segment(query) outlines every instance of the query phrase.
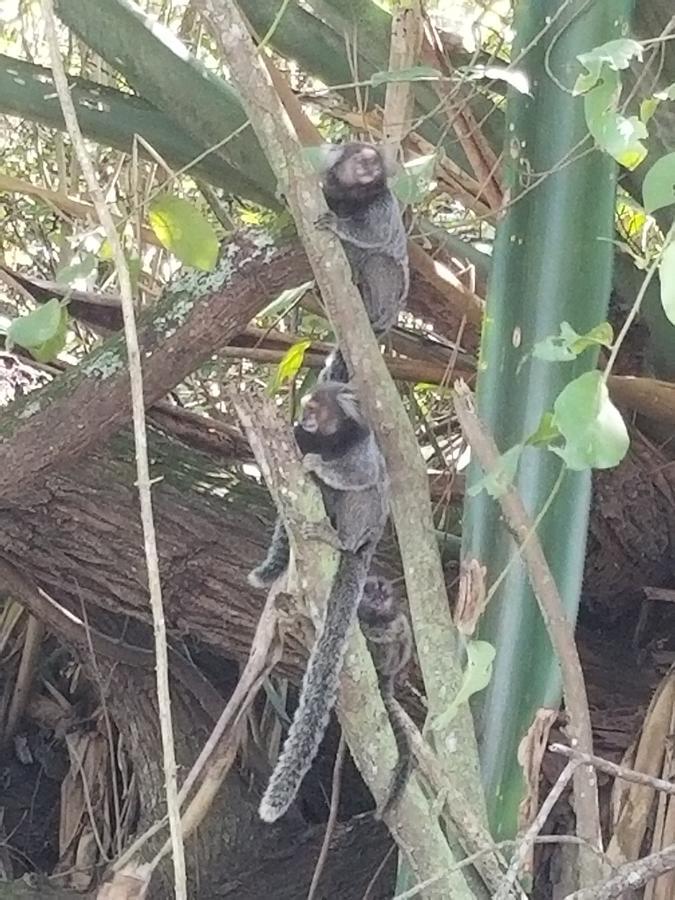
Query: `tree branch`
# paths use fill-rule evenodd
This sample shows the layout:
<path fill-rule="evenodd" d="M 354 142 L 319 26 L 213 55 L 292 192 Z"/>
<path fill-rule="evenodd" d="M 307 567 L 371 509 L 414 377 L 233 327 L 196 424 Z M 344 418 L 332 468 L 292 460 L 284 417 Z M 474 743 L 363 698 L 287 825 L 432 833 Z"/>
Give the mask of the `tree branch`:
<path fill-rule="evenodd" d="M 623 896 L 625 892 L 638 890 L 650 881 L 655 879 L 664 874 L 675 870 L 675 845 L 671 845 L 636 862 L 631 862 L 618 867 L 613 877 L 601 885 L 580 890 L 568 895 L 567 900 L 609 900 Z"/>
<path fill-rule="evenodd" d="M 245 327 L 253 316 L 287 287 L 297 285 L 311 276 L 305 255 L 297 245 L 278 249 L 262 236 L 248 235 L 229 245 L 216 270 L 210 273 L 188 272 L 167 289 L 159 302 L 138 318 L 139 349 L 144 363 L 144 403 L 151 406 Z M 12 500 L 22 496 L 28 487 L 60 465 L 70 463 L 118 430 L 129 420 L 129 375 L 124 337 L 117 334 L 85 358 L 78 366 L 57 377 L 51 384 L 14 403 L 0 417 L 0 499 Z"/>
<path fill-rule="evenodd" d="M 316 176 L 307 168 L 265 68 L 261 65 L 244 21 L 234 4 L 218 0 L 202 0 L 210 29 L 229 67 L 230 75 L 291 210 L 340 346 L 355 374 L 353 379 L 360 392 L 362 405 L 377 434 L 392 483 L 392 511 L 404 563 L 407 589 L 421 666 L 431 714 L 440 713 L 460 685 L 459 644 L 451 619 L 432 517 L 425 466 L 410 423 L 378 349 L 361 298 L 352 282 L 351 272 L 342 248 L 328 235 L 316 229 L 314 222 L 327 209 Z M 448 771 L 460 780 L 477 803 L 481 797 L 476 744 L 469 709 L 466 705 L 445 734 L 439 735 L 438 750 Z"/>
<path fill-rule="evenodd" d="M 396 486 L 392 506 L 406 569 L 406 579 L 430 706 L 438 710 L 446 703 L 447 695 L 459 687 L 458 643 L 450 619 L 438 549 L 434 537 L 425 468 L 412 429 L 377 347 L 360 296 L 351 282 L 351 273 L 343 252 L 330 237 L 319 232 L 313 223 L 327 209 L 315 175 L 305 166 L 264 66 L 259 61 L 245 23 L 234 4 L 206 0 L 207 18 L 216 41 L 226 59 L 230 75 L 291 209 L 340 345 L 352 367 L 365 411 L 374 425 L 384 451 L 392 483 Z M 481 798 L 476 747 L 468 707 L 464 707 L 448 734 L 441 735 L 438 748 L 448 769 L 474 788 L 474 798 Z M 401 827 L 410 826 L 414 844 L 406 848 L 409 858 L 416 858 L 413 868 L 436 877 L 439 865 L 444 874 L 433 894 L 448 896 L 447 863 L 450 851 L 440 831 L 431 843 L 428 822 L 414 815 L 412 806 L 400 818 Z M 369 782 L 381 775 L 381 767 L 365 754 L 363 732 L 350 731 L 351 721 L 343 722 L 358 764 Z M 471 894 L 463 877 L 449 893 L 460 898 Z M 356 710 L 356 695 L 348 707 Z"/>
<path fill-rule="evenodd" d="M 582 752 L 561 744 L 555 743 L 549 747 L 550 751 L 563 756 L 568 759 L 577 760 L 619 779 L 652 788 L 675 797 L 675 783 L 641 772 L 618 765 L 600 757 Z"/>

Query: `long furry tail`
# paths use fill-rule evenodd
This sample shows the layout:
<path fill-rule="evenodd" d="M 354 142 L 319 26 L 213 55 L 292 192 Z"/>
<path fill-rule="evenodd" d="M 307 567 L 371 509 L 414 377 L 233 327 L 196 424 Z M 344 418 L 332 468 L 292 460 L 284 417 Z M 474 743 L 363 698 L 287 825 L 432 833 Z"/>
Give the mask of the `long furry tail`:
<path fill-rule="evenodd" d="M 386 798 L 377 811 L 376 818 L 381 819 L 389 813 L 397 804 L 409 778 L 413 765 L 413 757 L 406 726 L 406 720 L 403 712 L 398 702 L 393 695 L 392 684 L 381 684 L 381 695 L 395 739 L 398 757 L 390 781 Z"/>
<path fill-rule="evenodd" d="M 288 567 L 290 552 L 288 536 L 282 520 L 279 515 L 276 521 L 272 540 L 265 560 L 248 574 L 248 581 L 252 586 L 262 588 L 271 585 Z"/>
<path fill-rule="evenodd" d="M 283 749 L 260 804 L 259 813 L 264 822 L 273 822 L 285 813 L 296 796 L 302 781 L 313 761 L 325 732 L 337 695 L 340 675 L 350 629 L 354 621 L 370 564 L 370 554 L 343 551 L 328 600 L 324 624 L 312 650 L 303 681 L 299 703 Z"/>

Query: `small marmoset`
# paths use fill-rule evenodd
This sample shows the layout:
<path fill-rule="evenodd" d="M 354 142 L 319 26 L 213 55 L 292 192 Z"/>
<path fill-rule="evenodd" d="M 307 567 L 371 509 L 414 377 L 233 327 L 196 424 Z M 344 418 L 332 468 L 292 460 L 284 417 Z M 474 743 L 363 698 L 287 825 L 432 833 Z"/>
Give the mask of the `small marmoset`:
<path fill-rule="evenodd" d="M 380 338 L 390 330 L 404 306 L 409 287 L 409 266 L 406 234 L 398 202 L 387 184 L 388 169 L 381 151 L 371 144 L 352 142 L 339 145 L 325 145 L 322 149 L 321 183 L 330 212 L 317 221 L 317 226 L 329 230 L 339 238 L 351 267 L 354 282 L 360 293 L 375 335 Z M 350 377 L 341 351 L 337 349 L 329 358 L 321 375 L 321 380 L 346 382 Z"/>
<path fill-rule="evenodd" d="M 398 756 L 392 775 L 386 798 L 377 811 L 376 818 L 382 818 L 396 805 L 407 782 L 412 766 L 413 757 L 402 710 L 395 698 L 396 685 L 406 669 L 412 654 L 412 636 L 408 619 L 390 581 L 382 577 L 368 577 L 358 609 L 358 619 L 377 673 L 380 693 L 394 735 Z"/>
<path fill-rule="evenodd" d="M 315 479 L 321 490 L 328 517 L 335 531 L 341 556 L 328 598 L 324 622 L 310 655 L 297 709 L 284 746 L 258 809 L 262 819 L 271 822 L 283 815 L 291 804 L 316 754 L 336 699 L 340 674 L 350 629 L 355 620 L 375 549 L 386 524 L 389 506 L 388 482 L 384 460 L 375 440 L 372 430 L 363 416 L 353 389 L 347 383 L 327 382 L 317 386 L 304 400 L 301 420 L 295 425 L 295 437 L 303 457 L 303 466 Z M 250 574 L 249 581 L 256 586 L 268 586 L 287 569 L 289 558 L 288 537 L 280 518 L 276 524 L 273 539 L 265 561 Z"/>

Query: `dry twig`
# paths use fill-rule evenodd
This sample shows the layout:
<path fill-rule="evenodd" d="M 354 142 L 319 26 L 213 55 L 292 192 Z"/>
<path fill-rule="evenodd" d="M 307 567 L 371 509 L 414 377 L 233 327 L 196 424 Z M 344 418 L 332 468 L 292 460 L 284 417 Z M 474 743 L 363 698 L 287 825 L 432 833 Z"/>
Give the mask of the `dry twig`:
<path fill-rule="evenodd" d="M 323 841 L 307 897 L 307 900 L 314 900 L 329 851 L 330 843 L 337 819 L 339 804 L 342 772 L 345 755 L 345 742 L 344 735 L 341 735 L 335 760 L 332 780 L 330 809 Z"/>
<path fill-rule="evenodd" d="M 621 897 L 625 892 L 637 890 L 658 877 L 675 869 L 675 845 L 671 845 L 636 862 L 631 862 L 618 867 L 614 875 L 601 885 L 584 889 L 568 895 L 567 900 L 610 900 Z"/>
<path fill-rule="evenodd" d="M 512 887 L 515 883 L 520 870 L 532 848 L 537 837 L 544 825 L 553 807 L 561 795 L 575 771 L 581 763 L 575 760 L 570 760 L 567 764 L 541 806 L 536 816 L 523 835 L 513 855 L 512 861 L 501 885 L 495 895 L 494 900 L 506 900 Z"/>
<path fill-rule="evenodd" d="M 177 900 L 187 900 L 186 870 L 178 800 L 175 754 L 169 685 L 167 643 L 152 506 L 144 406 L 143 381 L 139 346 L 136 328 L 132 286 L 128 268 L 113 218 L 106 204 L 82 136 L 59 48 L 52 0 L 42 0 L 54 80 L 65 123 L 97 214 L 110 245 L 119 281 L 130 378 L 134 439 L 136 452 L 137 479 L 143 531 L 150 598 L 154 624 L 158 702 L 167 806 L 171 835 L 176 896 Z"/>
<path fill-rule="evenodd" d="M 650 787 L 656 790 L 675 796 L 675 783 L 624 767 L 594 755 L 579 751 L 564 745 L 556 743 L 550 746 L 550 751 L 591 766 L 597 769 L 622 780 Z"/>

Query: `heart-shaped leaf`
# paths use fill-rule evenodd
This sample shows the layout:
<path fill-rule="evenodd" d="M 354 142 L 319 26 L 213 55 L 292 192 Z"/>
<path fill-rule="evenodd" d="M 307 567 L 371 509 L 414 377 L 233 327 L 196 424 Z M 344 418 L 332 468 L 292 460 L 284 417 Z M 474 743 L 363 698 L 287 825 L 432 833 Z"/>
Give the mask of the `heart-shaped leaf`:
<path fill-rule="evenodd" d="M 645 175 L 643 183 L 643 202 L 646 211 L 651 214 L 657 210 L 675 202 L 675 151 L 663 156 L 654 162 Z"/>
<path fill-rule="evenodd" d="M 629 436 L 621 414 L 610 400 L 608 391 L 600 373 L 594 370 L 580 376 L 565 387 L 554 403 L 553 426 L 559 430 L 565 441 L 564 447 L 551 447 L 552 451 L 558 454 L 571 470 L 583 470 L 589 468 L 605 469 L 615 466 L 624 458 L 629 446 Z"/>

